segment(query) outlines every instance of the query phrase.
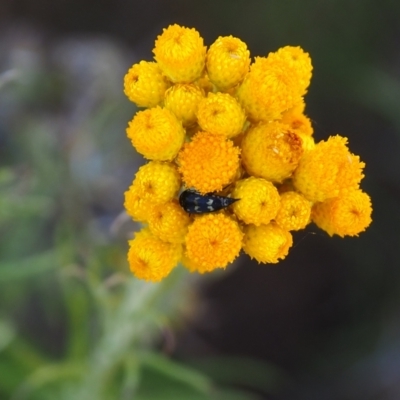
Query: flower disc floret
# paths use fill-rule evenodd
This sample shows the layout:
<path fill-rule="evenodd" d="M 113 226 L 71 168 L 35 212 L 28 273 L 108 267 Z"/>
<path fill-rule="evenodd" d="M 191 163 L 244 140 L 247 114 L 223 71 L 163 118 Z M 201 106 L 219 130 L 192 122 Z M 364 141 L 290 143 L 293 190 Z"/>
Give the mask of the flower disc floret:
<path fill-rule="evenodd" d="M 310 221 L 311 209 L 311 202 L 306 199 L 305 197 L 300 194 L 293 191 L 288 191 L 281 194 L 280 199 L 280 207 L 278 212 L 275 218 L 275 222 L 282 228 L 288 231 L 304 229 Z"/>
<path fill-rule="evenodd" d="M 357 236 L 369 226 L 372 220 L 371 217 L 372 209 L 370 197 L 359 189 L 347 192 L 338 197 L 327 200 L 323 202 L 319 202 L 314 205 L 312 211 L 312 219 L 319 227 L 327 232 L 331 236 L 336 234 L 342 237 L 347 236 Z"/>
<path fill-rule="evenodd" d="M 257 226 L 264 224 L 268 224 L 271 220 L 275 218 L 280 206 L 280 198 L 277 188 L 270 182 L 261 178 L 250 177 L 236 182 L 235 187 L 231 195 L 233 198 L 240 199 L 231 206 L 236 216 L 246 224 L 253 224 Z"/>
<path fill-rule="evenodd" d="M 187 127 L 194 125 L 197 121 L 196 115 L 199 103 L 204 97 L 204 93 L 202 89 L 196 85 L 192 84 L 177 84 L 166 90 L 164 101 L 164 107 L 174 113 L 177 118 L 182 121 L 182 124 Z"/>
<path fill-rule="evenodd" d="M 245 43 L 239 39 L 232 36 L 225 37 L 220 37 L 208 48 L 206 63 L 207 70 L 211 81 L 221 90 L 227 90 L 237 85 L 243 80 L 249 69 L 250 61 L 250 53 Z"/>
<path fill-rule="evenodd" d="M 296 189 L 302 193 L 305 197 L 314 202 L 336 197 L 349 190 L 357 189 L 363 176 L 362 171 L 365 165 L 359 158 L 350 152 L 347 146 L 347 138 L 338 136 L 329 137 L 327 141 L 322 141 L 316 144 L 313 149 L 304 153 L 293 176 L 293 183 Z"/>
<path fill-rule="evenodd" d="M 208 214 L 196 217 L 193 223 L 189 227 L 188 233 L 186 237 L 186 255 L 188 259 L 193 261 L 191 265 L 198 267 L 197 271 L 201 273 L 209 272 L 217 268 L 224 268 L 238 256 L 241 248 L 243 234 L 237 222 L 233 220 L 222 212 L 215 214 Z"/>
<path fill-rule="evenodd" d="M 228 138 L 234 137 L 240 133 L 246 120 L 246 116 L 242 108 L 236 99 L 230 95 L 225 93 L 209 93 L 209 95 L 200 102 L 197 113 L 198 122 L 201 128 L 205 131 L 224 136 Z"/>
<path fill-rule="evenodd" d="M 243 249 L 246 254 L 255 259 L 260 263 L 277 263 L 280 259 L 284 259 L 288 253 L 289 249 L 292 245 L 293 241 L 292 236 L 289 232 L 283 229 L 272 221 L 270 224 L 257 226 L 253 225 L 248 225 L 245 229 L 245 235 L 243 241 Z"/>
<path fill-rule="evenodd" d="M 296 133 L 292 132 L 288 126 L 279 122 L 275 121 L 274 122 L 259 124 L 249 129 L 242 141 L 242 162 L 247 172 L 252 175 L 276 182 L 281 182 L 290 176 L 297 166 L 303 153 L 302 141 Z"/>
<path fill-rule="evenodd" d="M 141 198 L 145 202 L 156 205 L 166 203 L 176 197 L 181 185 L 181 181 L 179 173 L 173 164 L 154 161 L 148 163 L 140 168 L 136 174 L 133 184 L 136 187 Z"/>
<path fill-rule="evenodd" d="M 154 107 L 162 101 L 165 92 L 170 85 L 163 75 L 158 65 L 154 62 L 140 61 L 139 63 L 132 66 L 124 78 L 124 92 L 127 97 L 139 107 Z"/>
<path fill-rule="evenodd" d="M 145 229 L 135 234 L 135 238 L 129 242 L 128 260 L 131 272 L 138 278 L 148 281 L 158 282 L 167 276 L 179 261 L 182 255 L 182 246 L 179 244 L 174 244 L 165 242 L 152 235 L 148 229 Z"/>
<path fill-rule="evenodd" d="M 176 200 L 154 207 L 148 212 L 148 221 L 150 230 L 155 236 L 164 241 L 174 243 L 183 243 L 190 223 L 191 223 L 191 219 L 187 213 L 182 209 Z"/>
<path fill-rule="evenodd" d="M 206 132 L 199 132 L 193 136 L 192 141 L 184 145 L 178 156 L 179 171 L 182 175 L 184 183 L 188 187 L 194 188 L 198 191 L 203 194 L 221 190 L 225 186 L 229 184 L 235 176 L 239 167 L 239 149 L 233 145 L 232 141 L 226 139 L 222 136 Z"/>
<path fill-rule="evenodd" d="M 127 130 L 127 136 L 131 139 L 132 143 L 136 150 L 146 158 L 151 160 L 170 161 L 174 159 L 179 151 L 185 139 L 185 133 L 182 124 L 172 112 L 166 109 L 157 106 L 157 107 L 149 109 L 136 113 L 135 117 L 129 123 Z"/>
<path fill-rule="evenodd" d="M 205 64 L 206 48 L 203 44 L 203 40 L 198 31 L 192 28 L 191 29 L 174 24 L 163 30 L 163 33 L 157 37 L 153 51 L 156 61 L 165 75 L 174 83 L 189 83 L 200 77 L 203 71 Z"/>

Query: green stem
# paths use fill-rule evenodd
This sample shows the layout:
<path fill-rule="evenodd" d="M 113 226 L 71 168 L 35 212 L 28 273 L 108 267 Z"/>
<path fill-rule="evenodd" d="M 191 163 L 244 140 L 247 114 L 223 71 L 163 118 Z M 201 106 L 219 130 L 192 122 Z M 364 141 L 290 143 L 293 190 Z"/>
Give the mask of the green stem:
<path fill-rule="evenodd" d="M 132 278 L 127 285 L 124 296 L 119 306 L 106 322 L 104 333 L 97 344 L 89 361 L 86 375 L 79 388 L 75 400 L 101 400 L 104 396 L 104 388 L 111 373 L 121 362 L 124 357 L 132 348 L 133 343 L 140 343 L 149 333 L 149 315 L 161 311 L 165 312 L 173 310 L 182 299 L 181 288 L 188 283 L 183 276 L 183 268 L 177 268 L 169 278 L 158 284 L 144 282 Z"/>

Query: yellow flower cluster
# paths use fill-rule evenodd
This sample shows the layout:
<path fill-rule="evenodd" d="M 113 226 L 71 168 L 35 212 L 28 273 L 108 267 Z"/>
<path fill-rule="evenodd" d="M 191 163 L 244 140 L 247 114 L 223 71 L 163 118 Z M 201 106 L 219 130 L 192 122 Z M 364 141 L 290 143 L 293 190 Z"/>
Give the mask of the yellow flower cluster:
<path fill-rule="evenodd" d="M 243 251 L 260 263 L 275 263 L 286 257 L 293 242 L 291 231 L 303 229 L 312 221 L 330 235 L 354 236 L 365 230 L 371 222 L 371 199 L 358 187 L 363 176 L 364 163 L 347 148 L 347 138 L 336 135 L 318 143 L 314 141 L 311 121 L 304 113 L 304 96 L 310 83 L 312 72 L 311 58 L 300 47 L 286 46 L 264 57 L 256 57 L 252 64 L 246 43 L 232 36 L 219 37 L 207 50 L 200 35 L 195 29 L 172 25 L 165 29 L 155 42 L 153 62 L 141 61 L 130 68 L 124 79 L 124 91 L 129 99 L 146 110 L 138 111 L 127 127 L 127 134 L 133 145 L 149 162 L 140 168 L 125 195 L 125 207 L 128 215 L 145 225 L 129 243 L 128 260 L 132 273 L 140 279 L 160 281 L 180 262 L 191 271 L 203 273 L 226 267 Z M 192 189 L 190 200 L 179 196 L 179 192 Z"/>

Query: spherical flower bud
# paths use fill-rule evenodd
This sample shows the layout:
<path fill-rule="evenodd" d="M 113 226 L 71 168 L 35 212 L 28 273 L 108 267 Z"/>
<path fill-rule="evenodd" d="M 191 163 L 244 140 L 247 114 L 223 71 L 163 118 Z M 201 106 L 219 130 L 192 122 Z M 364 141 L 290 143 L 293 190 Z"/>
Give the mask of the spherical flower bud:
<path fill-rule="evenodd" d="M 173 164 L 153 161 L 139 168 L 138 172 L 136 173 L 133 185 L 136 187 L 141 199 L 149 205 L 153 204 L 154 205 L 162 204 L 170 201 L 177 196 L 181 186 L 181 181 L 180 176 L 176 168 Z"/>
<path fill-rule="evenodd" d="M 268 58 L 269 62 L 275 65 L 281 64 L 294 78 L 297 85 L 299 95 L 302 96 L 306 93 L 311 80 L 312 72 L 312 68 L 311 59 L 308 53 L 304 51 L 301 47 L 286 46 L 273 53 L 269 53 Z"/>
<path fill-rule="evenodd" d="M 195 29 L 191 29 L 174 24 L 163 30 L 163 33 L 157 37 L 153 51 L 157 62 L 164 74 L 174 83 L 189 83 L 200 77 L 203 71 L 205 64 L 206 48 L 203 44 L 203 40 Z"/>
<path fill-rule="evenodd" d="M 281 194 L 280 199 L 280 207 L 278 212 L 275 218 L 275 222 L 283 229 L 288 231 L 304 229 L 310 221 L 311 209 L 311 202 L 304 197 L 300 194 L 293 191 L 288 191 Z"/>
<path fill-rule="evenodd" d="M 148 221 L 150 230 L 155 236 L 164 241 L 174 243 L 183 243 L 190 223 L 191 223 L 191 219 L 187 213 L 182 209 L 176 200 L 169 201 L 170 202 L 156 206 L 149 211 L 148 216 Z"/>
<path fill-rule="evenodd" d="M 185 144 L 179 154 L 178 157 L 179 170 L 186 186 L 193 188 L 203 194 L 218 191 L 230 183 L 235 176 L 239 167 L 239 149 L 233 145 L 232 141 L 226 139 L 222 136 L 206 132 L 200 132 L 195 134 L 191 142 Z"/>
<path fill-rule="evenodd" d="M 129 242 L 128 260 L 131 272 L 138 278 L 148 281 L 158 282 L 167 276 L 178 263 L 182 255 L 182 246 L 179 244 L 174 244 L 165 242 L 152 235 L 148 229 L 145 229 L 135 234 L 135 238 Z"/>
<path fill-rule="evenodd" d="M 226 90 L 235 86 L 243 80 L 249 69 L 250 61 L 250 53 L 245 43 L 239 39 L 231 36 L 220 37 L 208 48 L 206 63 L 207 70 L 211 81 L 221 90 Z"/>
<path fill-rule="evenodd" d="M 138 112 L 130 123 L 127 129 L 127 135 L 131 140 L 133 145 L 139 153 L 143 155 L 147 159 L 163 161 L 169 161 L 174 159 L 179 151 L 185 139 L 185 132 L 181 123 L 171 111 L 157 106 L 157 107 Z"/>
<path fill-rule="evenodd" d="M 253 224 L 257 226 L 264 224 L 268 224 L 271 220 L 275 218 L 280 206 L 280 198 L 277 188 L 270 182 L 261 178 L 250 177 L 249 178 L 237 181 L 231 195 L 233 198 L 240 199 L 231 206 L 236 216 L 246 224 Z"/>
<path fill-rule="evenodd" d="M 201 128 L 205 131 L 231 138 L 237 135 L 242 131 L 246 118 L 246 116 L 242 108 L 235 98 L 225 93 L 209 93 L 208 97 L 202 99 L 199 105 L 197 113 L 198 122 Z"/>
<path fill-rule="evenodd" d="M 357 189 L 363 176 L 362 171 L 365 165 L 358 157 L 351 153 L 347 147 L 347 139 L 338 135 L 337 136 L 329 137 L 327 141 L 322 141 L 316 144 L 313 150 L 305 152 L 299 163 L 297 168 L 293 175 L 293 183 L 296 189 L 312 202 L 323 201 L 329 198 L 336 197 L 349 190 Z"/>
<path fill-rule="evenodd" d="M 217 268 L 224 268 L 238 256 L 241 248 L 243 234 L 237 222 L 233 220 L 223 213 L 212 213 L 196 217 L 193 223 L 189 227 L 188 233 L 186 237 L 186 255 L 189 260 L 192 260 L 191 266 L 201 273 L 209 272 Z"/>
<path fill-rule="evenodd" d="M 239 87 L 237 91 L 237 95 L 238 99 L 247 112 L 249 119 L 256 121 L 270 121 L 279 118 L 282 113 L 295 105 L 300 99 L 297 86 L 294 78 L 290 70 L 286 68 L 280 63 L 275 65 L 266 58 L 257 56 L 255 62 L 250 66 L 250 71 L 246 76 L 243 82 Z"/>
<path fill-rule="evenodd" d="M 312 210 L 312 219 L 317 225 L 331 236 L 336 234 L 342 237 L 347 236 L 357 236 L 369 226 L 372 220 L 371 217 L 372 209 L 370 197 L 359 189 L 349 191 L 338 197 L 329 199 L 322 202 L 315 203 Z"/>
<path fill-rule="evenodd" d="M 273 222 L 269 224 L 257 226 L 253 225 L 248 225 L 245 229 L 245 235 L 243 241 L 243 249 L 246 254 L 255 259 L 260 263 L 277 263 L 280 259 L 284 259 L 288 253 L 289 249 L 292 245 L 293 241 L 291 234 Z"/>
<path fill-rule="evenodd" d="M 195 124 L 197 120 L 196 115 L 199 103 L 204 97 L 204 93 L 201 88 L 193 84 L 176 84 L 168 89 L 165 94 L 164 107 L 174 113 L 177 118 L 182 121 L 183 126 L 191 126 Z"/>
<path fill-rule="evenodd" d="M 154 62 L 140 61 L 139 63 L 132 66 L 124 78 L 124 92 L 127 97 L 139 107 L 154 107 L 162 101 L 165 92 L 170 85 L 170 83 L 166 80 L 157 64 Z"/>
<path fill-rule="evenodd" d="M 288 126 L 276 121 L 274 122 L 260 124 L 250 128 L 244 137 L 242 143 L 242 161 L 245 168 L 249 174 L 267 179 L 276 182 L 281 182 L 290 176 L 297 166 L 303 153 L 302 142 L 298 135 L 290 130 Z"/>

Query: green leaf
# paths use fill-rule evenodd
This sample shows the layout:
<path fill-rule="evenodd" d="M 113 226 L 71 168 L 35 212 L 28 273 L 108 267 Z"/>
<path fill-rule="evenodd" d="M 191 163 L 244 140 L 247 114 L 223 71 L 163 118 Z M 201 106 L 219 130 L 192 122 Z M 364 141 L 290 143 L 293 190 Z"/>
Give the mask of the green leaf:
<path fill-rule="evenodd" d="M 206 372 L 208 376 L 216 382 L 222 384 L 239 385 L 258 390 L 265 393 L 275 393 L 287 382 L 288 378 L 279 368 L 271 364 L 264 362 L 244 357 L 207 357 L 207 358 L 190 361 L 189 365 L 201 371 Z"/>
<path fill-rule="evenodd" d="M 153 370 L 169 379 L 177 381 L 189 386 L 201 392 L 205 393 L 209 392 L 211 385 L 211 381 L 208 377 L 196 370 L 172 360 L 164 356 L 150 352 L 140 353 L 139 358 L 140 362 L 146 367 Z"/>

